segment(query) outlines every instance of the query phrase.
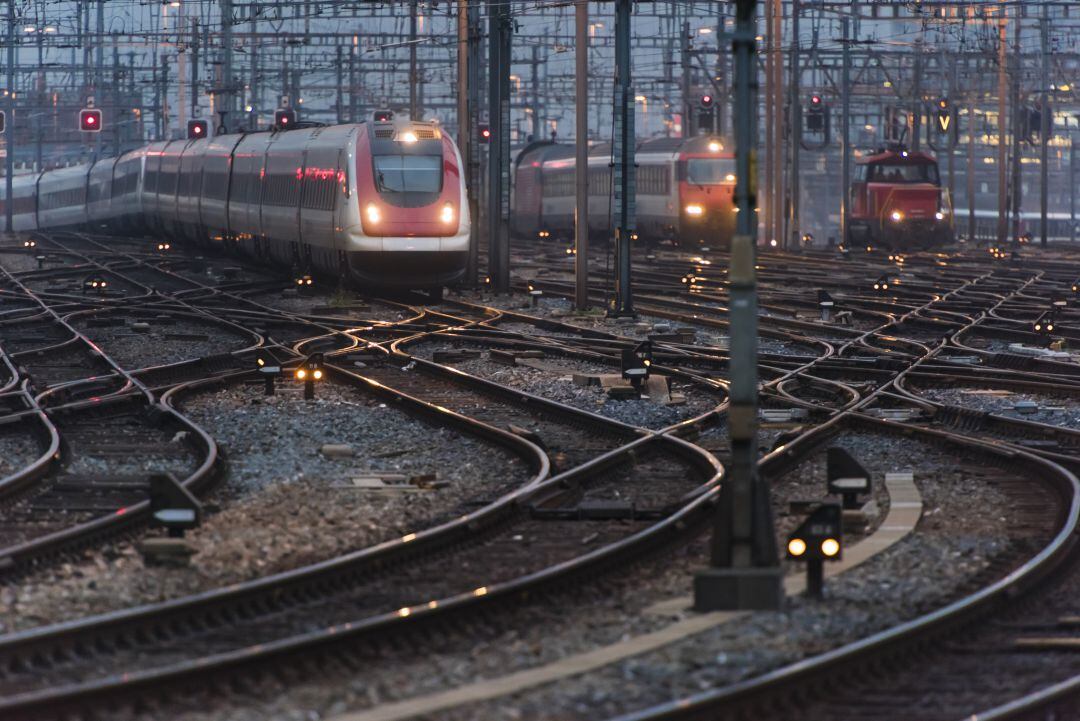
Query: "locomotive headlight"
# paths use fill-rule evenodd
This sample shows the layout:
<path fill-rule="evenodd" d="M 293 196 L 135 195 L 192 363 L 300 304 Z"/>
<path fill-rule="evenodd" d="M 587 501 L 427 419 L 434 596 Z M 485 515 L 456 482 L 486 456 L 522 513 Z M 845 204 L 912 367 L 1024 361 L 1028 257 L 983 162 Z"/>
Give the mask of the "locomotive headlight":
<path fill-rule="evenodd" d="M 378 208 L 373 204 L 369 203 L 365 210 L 368 221 L 373 224 L 378 224 L 381 220 L 381 214 Z"/>
<path fill-rule="evenodd" d="M 891 213 L 890 217 L 893 222 L 899 222 L 903 220 L 904 216 L 901 211 L 896 210 Z"/>
<path fill-rule="evenodd" d="M 417 142 L 418 138 L 414 132 L 410 131 L 405 131 L 398 135 L 398 141 L 406 143 L 413 143 Z"/>
<path fill-rule="evenodd" d="M 704 212 L 703 206 L 696 204 L 690 204 L 686 206 L 685 211 L 689 216 L 695 217 L 699 217 L 703 216 Z"/>
<path fill-rule="evenodd" d="M 455 213 L 452 204 L 446 203 L 443 207 L 440 213 L 440 218 L 443 223 L 449 224 L 455 221 Z"/>
<path fill-rule="evenodd" d="M 722 150 L 723 146 L 717 141 L 712 141 L 708 143 L 708 148 L 710 152 L 718 152 Z"/>
<path fill-rule="evenodd" d="M 725 181 L 726 182 L 732 182 L 732 183 L 736 181 L 736 175 L 732 173 L 726 174 Z"/>

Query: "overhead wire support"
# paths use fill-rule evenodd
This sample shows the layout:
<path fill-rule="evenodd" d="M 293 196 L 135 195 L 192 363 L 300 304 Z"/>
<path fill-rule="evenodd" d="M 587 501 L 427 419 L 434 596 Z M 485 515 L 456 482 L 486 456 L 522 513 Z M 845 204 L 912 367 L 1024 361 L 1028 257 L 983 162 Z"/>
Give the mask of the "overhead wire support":
<path fill-rule="evenodd" d="M 758 472 L 757 426 L 758 404 L 756 255 L 757 227 L 756 203 L 757 125 L 756 0 L 736 0 L 736 27 L 732 43 L 735 62 L 735 95 L 734 114 L 736 170 L 735 200 L 737 213 L 729 266 L 730 376 L 728 423 L 731 446 L 731 459 L 714 519 L 710 567 L 696 574 L 694 584 L 694 606 L 699 611 L 746 609 L 777 609 L 783 604 L 782 572 L 779 565 L 767 482 Z"/>
<path fill-rule="evenodd" d="M 510 88 L 512 25 L 510 3 L 494 0 L 488 4 L 489 25 L 489 125 L 491 140 L 489 147 L 488 188 L 488 253 L 489 274 L 494 292 L 505 293 L 510 291 L 509 248 Z"/>
<path fill-rule="evenodd" d="M 575 306 L 578 311 L 589 308 L 588 291 L 588 244 L 589 225 L 588 200 L 588 0 L 577 0 L 575 7 L 575 76 L 576 80 L 575 109 L 575 283 Z"/>
<path fill-rule="evenodd" d="M 615 0 L 615 25 L 616 43 L 615 58 L 616 78 L 615 83 L 613 157 L 612 178 L 615 208 L 615 298 L 607 314 L 612 317 L 635 317 L 631 280 L 631 261 L 632 241 L 635 235 L 635 200 L 636 192 L 635 147 L 636 143 L 634 121 L 636 107 L 631 75 L 630 35 L 632 0 Z"/>

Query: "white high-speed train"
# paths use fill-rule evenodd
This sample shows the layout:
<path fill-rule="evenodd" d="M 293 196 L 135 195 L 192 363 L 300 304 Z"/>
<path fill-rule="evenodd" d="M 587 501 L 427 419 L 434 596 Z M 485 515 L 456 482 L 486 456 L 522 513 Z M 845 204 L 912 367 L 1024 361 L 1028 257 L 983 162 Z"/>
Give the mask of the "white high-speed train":
<path fill-rule="evenodd" d="M 117 157 L 13 179 L 13 229 L 17 231 L 70 227 L 162 236 L 180 241 L 234 248 L 266 261 L 347 277 L 365 286 L 435 289 L 462 276 L 468 255 L 470 222 L 461 156 L 454 142 L 437 124 L 403 119 L 154 143 Z M 6 209 L 0 182 L 0 218 Z"/>

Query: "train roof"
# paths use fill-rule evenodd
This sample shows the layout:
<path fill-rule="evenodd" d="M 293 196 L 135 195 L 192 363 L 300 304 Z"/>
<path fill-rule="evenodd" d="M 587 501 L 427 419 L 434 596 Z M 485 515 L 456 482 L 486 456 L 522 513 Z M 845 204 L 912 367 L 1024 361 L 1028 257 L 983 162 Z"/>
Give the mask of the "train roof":
<path fill-rule="evenodd" d="M 725 142 L 718 137 L 701 135 L 688 138 L 656 138 L 639 141 L 635 149 L 637 153 L 658 153 L 673 154 L 681 152 L 712 152 L 708 146 L 719 141 L 723 147 Z M 515 168 L 527 159 L 531 163 L 541 164 L 550 161 L 573 157 L 575 153 L 575 145 L 571 143 L 560 143 L 548 140 L 531 142 L 522 149 L 515 160 Z M 591 157 L 610 156 L 612 149 L 610 141 L 591 145 L 588 152 Z"/>
<path fill-rule="evenodd" d="M 913 165 L 936 164 L 936 158 L 932 155 L 919 151 L 898 150 L 890 149 L 885 151 L 880 150 L 871 155 L 862 157 L 855 162 L 859 164 L 869 164 L 887 162 L 902 165 Z"/>

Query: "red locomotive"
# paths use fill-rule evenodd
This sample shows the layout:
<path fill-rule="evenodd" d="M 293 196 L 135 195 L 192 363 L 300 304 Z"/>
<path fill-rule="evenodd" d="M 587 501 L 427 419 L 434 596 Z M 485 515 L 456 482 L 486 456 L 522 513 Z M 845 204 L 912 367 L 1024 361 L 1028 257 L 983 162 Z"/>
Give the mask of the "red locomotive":
<path fill-rule="evenodd" d="M 953 214 L 948 191 L 942 188 L 936 158 L 926 153 L 909 151 L 901 147 L 895 147 L 861 158 L 857 162 L 850 192 L 851 206 L 848 241 L 856 245 L 879 245 L 897 250 L 927 248 L 951 243 L 954 238 Z"/>

